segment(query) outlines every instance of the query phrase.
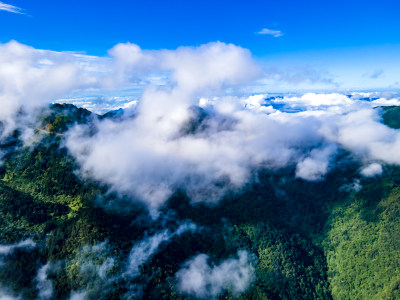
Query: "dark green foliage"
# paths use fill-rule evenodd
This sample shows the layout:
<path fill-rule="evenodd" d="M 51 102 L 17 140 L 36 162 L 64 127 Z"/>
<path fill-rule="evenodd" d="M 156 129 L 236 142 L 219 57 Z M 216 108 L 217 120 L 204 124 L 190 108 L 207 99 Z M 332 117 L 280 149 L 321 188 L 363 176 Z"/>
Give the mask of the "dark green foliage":
<path fill-rule="evenodd" d="M 296 234 L 291 235 L 264 224 L 252 225 L 237 226 L 235 229 L 236 233 L 244 239 L 248 239 L 250 243 L 250 248 L 255 249 L 260 262 L 257 267 L 257 292 L 262 294 L 266 297 L 274 299 L 331 299 L 327 274 L 327 266 L 323 252 L 317 247 L 310 242 Z"/>
<path fill-rule="evenodd" d="M 0 237 L 3 242 L 15 242 L 22 238 L 24 235 L 31 234 L 37 230 L 35 229 L 48 231 L 55 226 L 54 219 L 61 216 L 69 210 L 65 206 L 57 203 L 46 203 L 39 201 L 35 201 L 29 196 L 23 193 L 7 187 L 2 183 L 0 183 L 0 225 Z"/>
<path fill-rule="evenodd" d="M 117 120 L 121 120 L 124 114 L 124 110 L 120 108 L 121 109 L 110 111 L 100 116 L 99 117 L 100 120 L 107 119 Z"/>
<path fill-rule="evenodd" d="M 400 168 L 390 167 L 382 178 L 370 179 L 363 182 L 363 189 L 359 192 L 352 195 L 345 201 L 337 203 L 332 210 L 331 216 L 326 225 L 326 234 L 323 244 L 326 253 L 333 296 L 338 299 L 348 298 L 353 299 L 396 299 L 398 295 L 398 283 L 400 279 L 400 222 L 400 192 L 398 181 L 400 174 Z"/>
<path fill-rule="evenodd" d="M 396 129 L 400 129 L 400 107 L 398 106 L 388 106 L 386 107 L 382 107 L 383 112 L 383 116 L 382 116 L 384 124 L 385 124 L 390 127 Z"/>
<path fill-rule="evenodd" d="M 7 170 L 4 180 L 15 186 L 19 189 L 25 187 L 29 193 L 48 195 L 63 195 L 61 194 L 75 195 L 79 192 L 81 192 L 81 188 L 76 177 L 73 172 L 75 166 L 73 162 L 67 155 L 65 148 L 60 149 L 59 144 L 60 137 L 47 136 L 37 144 L 33 150 L 27 147 L 21 149 L 16 152 L 8 159 L 6 164 Z"/>
<path fill-rule="evenodd" d="M 50 106 L 49 111 L 45 111 L 44 113 L 48 113 L 43 116 L 42 126 L 50 132 L 53 133 L 62 133 L 66 131 L 71 125 L 76 124 L 80 124 L 87 123 L 90 118 L 92 114 L 87 110 L 82 108 L 78 108 L 71 104 L 54 104 Z"/>
<path fill-rule="evenodd" d="M 0 280 L 2 284 L 8 287 L 17 294 L 22 294 L 24 299 L 36 299 L 37 295 L 35 278 L 37 274 L 37 270 L 41 265 L 40 259 L 41 257 L 38 249 L 31 249 L 17 248 L 4 258 L 2 262 L 3 264 L 0 270 Z"/>

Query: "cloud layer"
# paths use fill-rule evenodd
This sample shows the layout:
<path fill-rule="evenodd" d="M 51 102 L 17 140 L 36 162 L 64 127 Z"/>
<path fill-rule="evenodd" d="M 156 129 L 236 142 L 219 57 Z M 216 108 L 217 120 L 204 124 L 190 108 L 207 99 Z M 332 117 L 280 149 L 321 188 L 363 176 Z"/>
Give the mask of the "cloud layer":
<path fill-rule="evenodd" d="M 116 122 L 108 120 L 96 124 L 97 130 L 95 134 L 85 126 L 76 127 L 67 134 L 66 145 L 81 166 L 81 174 L 109 185 L 112 189 L 146 203 L 152 213 L 156 215 L 157 211 L 177 189 L 183 189 L 194 202 L 215 203 L 230 190 L 238 191 L 247 183 L 254 179 L 257 171 L 264 168 L 296 167 L 296 177 L 313 181 L 321 180 L 333 168 L 332 164 L 339 149 L 347 150 L 364 163 L 377 161 L 399 164 L 400 158 L 393 152 L 400 148 L 400 133 L 380 123 L 379 113 L 371 102 L 354 99 L 342 94 L 320 94 L 310 93 L 299 96 L 270 99 L 269 104 L 262 95 L 246 97 L 226 96 L 227 91 L 241 84 L 251 83 L 256 77 L 258 69 L 250 54 L 242 48 L 221 43 L 212 43 L 196 48 L 180 48 L 176 50 L 144 51 L 131 43 L 118 45 L 109 52 L 115 57 L 115 71 L 119 78 L 133 78 L 154 72 L 170 72 L 169 80 L 164 86 L 158 87 L 150 85 L 144 92 L 137 105 L 134 118 L 129 118 Z"/>
<path fill-rule="evenodd" d="M 338 93 L 323 94 L 309 93 L 294 96 L 272 97 L 265 95 L 240 95 L 242 91 L 265 75 L 248 50 L 234 45 L 217 42 L 195 47 L 181 47 L 175 50 L 144 50 L 134 44 L 118 44 L 110 50 L 108 57 L 93 57 L 85 55 L 39 50 L 13 42 L 0 45 L 0 120 L 6 126 L 1 135 L 5 136 L 21 124 L 21 112 L 30 112 L 34 108 L 71 93 L 108 89 L 111 94 L 114 89 L 132 85 L 141 86 L 144 90 L 138 100 L 128 99 L 131 113 L 121 120 L 103 120 L 89 126 L 77 126 L 65 135 L 65 145 L 80 165 L 79 174 L 107 185 L 113 190 L 145 203 L 154 215 L 177 189 L 183 189 L 194 202 L 215 203 L 229 191 L 237 191 L 256 178 L 257 171 L 265 168 L 274 169 L 286 167 L 294 168 L 296 177 L 313 181 L 323 180 L 326 173 L 333 169 L 338 151 L 347 150 L 364 165 L 391 163 L 400 165 L 400 136 L 398 130 L 389 128 L 381 123 L 378 105 L 399 105 L 399 100 L 395 95 L 354 93 L 350 96 Z"/>

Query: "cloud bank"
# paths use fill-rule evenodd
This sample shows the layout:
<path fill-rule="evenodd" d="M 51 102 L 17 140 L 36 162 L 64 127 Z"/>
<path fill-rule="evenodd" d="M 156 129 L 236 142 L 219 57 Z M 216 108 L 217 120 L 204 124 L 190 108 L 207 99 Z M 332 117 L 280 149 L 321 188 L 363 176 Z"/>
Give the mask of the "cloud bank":
<path fill-rule="evenodd" d="M 79 174 L 107 185 L 113 190 L 146 204 L 154 216 L 176 190 L 181 188 L 195 202 L 215 203 L 229 191 L 239 191 L 248 183 L 255 179 L 259 170 L 292 167 L 298 178 L 313 181 L 323 180 L 325 175 L 332 169 L 338 152 L 344 150 L 349 152 L 365 166 L 373 164 L 399 164 L 400 137 L 398 131 L 382 124 L 379 109 L 373 108 L 380 105 L 399 105 L 399 100 L 395 95 L 372 93 L 354 93 L 349 96 L 338 93 L 323 94 L 309 93 L 301 95 L 270 97 L 266 94 L 248 95 L 240 92 L 265 75 L 248 50 L 234 45 L 217 42 L 195 47 L 181 47 L 175 50 L 144 50 L 134 44 L 118 44 L 110 50 L 108 57 L 94 57 L 78 54 L 39 50 L 13 42 L 0 45 L 0 120 L 3 124 L 2 137 L 21 125 L 21 115 L 69 93 L 118 88 L 133 84 L 144 89 L 137 100 L 126 100 L 131 113 L 121 120 L 116 121 L 107 119 L 88 126 L 75 126 L 65 136 L 65 145 L 80 167 Z"/>
<path fill-rule="evenodd" d="M 228 87 L 243 84 L 256 77 L 259 70 L 248 51 L 236 46 L 219 43 L 212 43 L 196 48 L 179 48 L 175 51 L 143 52 L 134 44 L 117 45 L 110 53 L 115 56 L 117 69 L 124 74 L 123 78 L 137 75 L 138 70 L 146 70 L 150 72 L 162 70 L 170 72 L 170 81 L 167 86 L 160 88 L 152 86 L 145 90 L 137 107 L 137 117 L 120 123 L 104 122 L 98 124 L 98 135 L 89 138 L 85 133 L 85 127 L 78 127 L 71 131 L 67 139 L 66 145 L 82 166 L 82 173 L 101 181 L 109 177 L 108 183 L 121 192 L 133 195 L 145 200 L 154 209 L 163 204 L 173 191 L 184 182 L 190 182 L 188 192 L 210 201 L 215 199 L 214 193 L 221 194 L 223 188 L 216 188 L 207 193 L 207 186 L 217 186 L 218 182 L 228 173 L 225 169 L 240 168 L 218 160 L 223 151 L 227 157 L 236 154 L 221 142 L 214 143 L 207 138 L 215 132 L 219 134 L 211 139 L 221 138 L 225 140 L 230 138 L 230 129 L 237 123 L 235 119 L 221 115 L 216 119 L 210 119 L 209 131 L 199 135 L 185 133 L 183 127 L 188 126 L 192 123 L 201 122 L 201 111 L 190 109 L 197 105 L 201 96 L 221 93 Z M 105 154 L 112 168 L 103 168 L 97 163 Z M 230 178 L 235 183 L 242 182 L 246 174 L 236 174 Z M 211 177 L 207 181 L 203 174 L 212 166 Z M 203 196 L 196 192 L 202 190 L 206 191 Z M 116 156 L 116 149 L 124 151 Z M 123 162 L 122 157 L 128 161 Z"/>
<path fill-rule="evenodd" d="M 90 87 L 94 87 L 98 84 L 99 78 L 93 75 L 89 68 L 90 57 L 84 57 L 70 53 L 55 52 L 46 50 L 38 50 L 28 46 L 23 45 L 14 41 L 4 44 L 0 44 L 0 101 L 2 108 L 0 111 L 0 119 L 6 126 L 6 134 L 18 126 L 16 118 L 21 115 L 23 111 L 27 113 L 28 117 L 32 115 L 32 110 L 37 107 L 42 105 L 47 104 L 57 97 L 76 89 L 82 89 Z"/>
<path fill-rule="evenodd" d="M 364 163 L 379 162 L 400 164 L 400 157 L 394 153 L 400 149 L 400 132 L 381 124 L 379 112 L 372 103 L 336 93 L 326 94 L 309 93 L 299 96 L 273 98 L 267 103 L 262 95 L 246 97 L 226 96 L 226 92 L 242 84 L 251 83 L 259 75 L 257 65 L 248 52 L 242 48 L 221 43 L 211 43 L 197 48 L 183 47 L 176 50 L 145 51 L 133 44 L 119 44 L 109 52 L 115 57 L 114 70 L 119 78 L 133 78 L 154 72 L 170 72 L 169 81 L 163 86 L 148 86 L 136 106 L 135 117 L 116 122 L 109 120 L 96 123 L 96 133 L 86 126 L 75 127 L 67 135 L 65 145 L 80 164 L 81 175 L 109 185 L 113 190 L 132 197 L 146 204 L 154 216 L 158 210 L 177 189 L 183 189 L 194 202 L 215 203 L 229 191 L 237 191 L 254 179 L 258 170 L 295 167 L 297 177 L 312 181 L 322 180 L 331 169 L 337 153 L 340 149 L 348 151 Z"/>

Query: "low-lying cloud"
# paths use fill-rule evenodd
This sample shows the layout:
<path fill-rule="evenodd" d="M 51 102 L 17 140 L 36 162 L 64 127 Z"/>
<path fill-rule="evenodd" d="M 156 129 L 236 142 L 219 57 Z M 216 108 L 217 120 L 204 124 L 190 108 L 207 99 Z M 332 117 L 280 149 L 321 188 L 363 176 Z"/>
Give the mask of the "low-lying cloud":
<path fill-rule="evenodd" d="M 16 249 L 21 248 L 26 248 L 31 249 L 35 247 L 36 245 L 36 243 L 31 239 L 26 239 L 26 240 L 19 242 L 15 244 L 0 244 L 0 256 L 5 256 L 11 253 Z"/>
<path fill-rule="evenodd" d="M 264 75 L 248 50 L 234 45 L 217 42 L 195 47 L 181 47 L 175 50 L 144 50 L 133 44 L 119 44 L 110 50 L 107 58 L 39 50 L 13 42 L 0 45 L 0 120 L 3 125 L 1 136 L 6 136 L 16 128 L 24 126 L 20 121 L 23 115 L 29 120 L 34 109 L 69 93 L 97 89 L 112 89 L 133 84 L 142 86 L 144 90 L 139 99 L 124 99 L 131 112 L 117 119 L 92 120 L 90 124 L 75 126 L 62 136 L 65 146 L 78 164 L 77 174 L 108 186 L 110 190 L 146 204 L 153 218 L 159 216 L 160 209 L 177 190 L 185 192 L 193 202 L 216 203 L 230 191 L 239 192 L 249 183 L 256 180 L 259 171 L 267 169 L 291 168 L 297 178 L 309 181 L 321 181 L 336 165 L 338 157 L 345 152 L 360 163 L 359 175 L 366 177 L 378 176 L 384 172 L 386 163 L 400 165 L 400 131 L 382 124 L 381 111 L 377 106 L 400 105 L 399 98 L 389 93 L 354 93 L 347 95 L 339 93 L 272 96 L 267 94 L 245 95 L 238 92 Z M 142 268 L 159 249 L 161 244 L 184 232 L 197 230 L 192 223 L 182 225 L 175 231 L 159 229 L 134 243 L 126 260 L 119 262 L 106 242 L 84 247 L 65 262 L 68 271 L 80 280 L 84 289 L 71 292 L 70 299 L 79 299 L 106 294 L 113 284 L 122 278 L 126 281 L 126 298 L 140 294 L 139 276 Z M 200 254 L 185 263 L 175 276 L 179 293 L 200 298 L 215 298 L 226 292 L 236 296 L 246 291 L 255 280 L 251 254 L 240 250 L 235 257 L 213 264 L 207 254 Z M 50 262 L 38 268 L 35 281 L 39 299 L 53 298 L 53 285 L 47 274 L 53 269 Z M 32 248 L 37 245 L 30 239 L 14 245 L 0 245 L 0 260 L 18 248 Z M 304 76 L 277 75 L 277 79 L 298 82 L 308 78 L 335 83 L 317 73 L 310 72 Z M 359 191 L 362 187 L 358 177 L 353 182 L 340 188 L 347 191 Z M 0 297 L 10 297 L 8 291 L 0 289 Z M 163 78 L 155 84 L 151 78 Z M 96 99 L 100 102 L 108 102 L 106 98 Z"/>
<path fill-rule="evenodd" d="M 241 250 L 237 254 L 237 258 L 230 258 L 218 264 L 210 264 L 210 257 L 204 254 L 200 254 L 185 263 L 182 269 L 177 272 L 176 277 L 178 283 L 177 286 L 179 292 L 202 299 L 216 299 L 222 292 L 230 292 L 233 296 L 237 296 L 246 291 L 251 285 L 255 279 L 254 268 L 252 265 L 252 255 L 246 251 Z"/>
<path fill-rule="evenodd" d="M 380 164 L 376 163 L 373 163 L 369 165 L 364 167 L 361 171 L 360 174 L 366 177 L 373 177 L 382 174 L 383 170 L 382 166 Z"/>
<path fill-rule="evenodd" d="M 46 263 L 48 264 L 43 265 L 38 271 L 36 278 L 37 284 L 36 286 L 38 291 L 38 299 L 43 300 L 51 299 L 53 296 L 54 291 L 52 282 L 51 280 L 47 278 L 47 273 L 50 267 L 50 263 Z"/>
<path fill-rule="evenodd" d="M 170 80 L 162 87 L 150 86 L 145 90 L 136 107 L 135 117 L 116 122 L 109 120 L 96 123 L 96 134 L 86 126 L 74 127 L 67 135 L 66 146 L 79 163 L 82 176 L 89 177 L 108 185 L 114 190 L 146 203 L 152 213 L 156 215 L 157 211 L 177 189 L 183 189 L 194 202 L 215 203 L 229 191 L 238 191 L 247 183 L 254 179 L 258 170 L 288 167 L 296 167 L 296 177 L 312 181 L 322 180 L 331 169 L 338 150 L 343 149 L 350 152 L 364 163 L 379 162 L 400 164 L 400 157 L 393 152 L 400 148 L 400 132 L 381 124 L 379 112 L 371 102 L 351 98 L 346 95 L 336 93 L 326 94 L 309 93 L 299 96 L 275 98 L 266 103 L 265 98 L 253 95 L 249 97 L 226 96 L 226 92 L 238 85 L 252 82 L 257 75 L 257 68 L 249 53 L 238 47 L 219 43 L 213 43 L 196 48 L 180 48 L 175 51 L 143 51 L 135 45 L 127 44 L 116 46 L 110 53 L 116 57 L 116 62 L 124 77 L 137 76 L 138 72 L 170 71 Z"/>

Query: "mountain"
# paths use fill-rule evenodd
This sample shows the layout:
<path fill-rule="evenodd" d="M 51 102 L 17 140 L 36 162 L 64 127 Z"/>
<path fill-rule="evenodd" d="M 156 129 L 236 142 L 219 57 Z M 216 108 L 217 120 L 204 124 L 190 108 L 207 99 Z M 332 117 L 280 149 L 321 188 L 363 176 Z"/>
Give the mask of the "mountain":
<path fill-rule="evenodd" d="M 396 106 L 387 106 L 382 108 L 384 112 L 383 115 L 383 120 L 386 125 L 392 128 L 396 129 L 400 129 L 400 107 Z"/>
<path fill-rule="evenodd" d="M 108 186 L 80 175 L 78 165 L 65 147 L 64 139 L 72 125 L 93 124 L 102 120 L 117 121 L 124 116 L 121 110 L 100 116 L 72 105 L 55 104 L 41 111 L 32 138 L 27 141 L 22 138 L 22 132 L 18 129 L 0 145 L 4 154 L 0 172 L 0 279 L 1 293 L 26 299 L 190 299 L 197 297 L 211 299 L 393 299 L 400 298 L 400 167 L 386 164 L 382 176 L 355 179 L 361 166 L 349 153 L 342 151 L 337 159 L 336 167 L 321 181 L 310 182 L 295 177 L 294 166 L 278 170 L 263 169 L 256 172 L 256 180 L 244 186 L 241 190 L 227 193 L 220 202 L 212 204 L 192 203 L 184 189 L 178 187 L 156 217 L 149 215 L 146 206 L 126 195 L 120 195 Z M 191 108 L 192 117 L 181 133 L 191 134 L 201 129 L 208 113 L 201 108 Z M 385 124 L 393 128 L 400 128 L 400 111 L 398 107 L 384 107 L 382 117 Z M 183 285 L 181 277 L 198 279 L 193 286 Z"/>

